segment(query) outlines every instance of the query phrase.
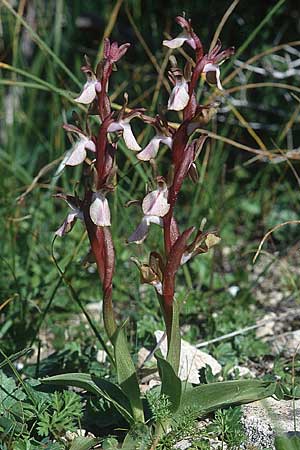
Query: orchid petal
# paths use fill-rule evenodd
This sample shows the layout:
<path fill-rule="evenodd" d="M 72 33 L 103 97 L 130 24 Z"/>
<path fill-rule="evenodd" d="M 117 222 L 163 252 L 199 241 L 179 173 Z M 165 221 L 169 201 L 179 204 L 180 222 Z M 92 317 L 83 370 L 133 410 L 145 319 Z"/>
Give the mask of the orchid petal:
<path fill-rule="evenodd" d="M 136 229 L 128 239 L 127 241 L 128 243 L 132 243 L 141 244 L 146 238 L 148 234 L 149 227 L 149 223 L 148 222 L 144 217 L 141 222 Z"/>
<path fill-rule="evenodd" d="M 169 48 L 173 49 L 181 47 L 184 43 L 185 42 L 191 39 L 191 38 L 190 34 L 186 31 L 184 31 L 181 33 L 176 37 L 172 39 L 163 41 L 163 45 L 168 47 Z"/>
<path fill-rule="evenodd" d="M 96 84 L 99 85 L 98 81 L 96 80 L 92 80 L 94 81 L 87 81 L 85 84 L 81 93 L 78 97 L 73 100 L 77 102 L 84 104 L 88 104 L 92 103 L 96 96 Z M 97 86 L 97 90 L 99 91 L 99 86 Z"/>
<path fill-rule="evenodd" d="M 219 65 L 210 63 L 207 63 L 204 67 L 203 72 L 205 75 L 206 80 L 209 84 L 217 86 L 219 90 L 223 90 L 220 79 L 220 70 Z"/>
<path fill-rule="evenodd" d="M 86 151 L 85 147 L 86 141 L 85 139 L 81 139 L 77 142 L 76 142 L 72 149 L 67 152 L 66 157 L 65 165 L 74 166 L 81 164 L 85 159 L 86 157 Z"/>
<path fill-rule="evenodd" d="M 59 236 L 60 237 L 64 236 L 67 233 L 72 229 L 78 216 L 77 212 L 71 212 L 73 213 L 69 213 L 67 217 L 59 229 L 56 230 L 55 235 Z"/>
<path fill-rule="evenodd" d="M 95 143 L 91 140 L 86 140 L 85 147 L 85 149 L 89 150 L 93 152 L 96 152 L 96 147 Z"/>
<path fill-rule="evenodd" d="M 137 158 L 144 161 L 148 161 L 155 158 L 157 154 L 159 149 L 159 145 L 163 138 L 156 136 L 151 139 L 149 143 L 137 156 Z"/>
<path fill-rule="evenodd" d="M 172 110 L 179 111 L 183 110 L 187 105 L 189 101 L 188 86 L 186 82 L 184 81 L 185 82 L 176 83 L 176 84 L 171 93 L 168 103 L 168 110 Z"/>
<path fill-rule="evenodd" d="M 157 217 L 164 217 L 168 213 L 170 206 L 167 200 L 168 198 L 168 192 L 167 187 L 163 189 L 158 189 L 153 191 L 146 195 L 143 201 L 142 206 L 143 211 L 146 216 Z"/>
<path fill-rule="evenodd" d="M 102 193 L 98 192 L 99 193 L 94 193 L 92 203 L 91 203 L 89 211 L 92 222 L 98 226 L 110 226 L 111 224 L 111 220 L 109 207 L 108 202 L 104 195 Z"/>
<path fill-rule="evenodd" d="M 141 148 L 137 142 L 133 134 L 130 124 L 123 121 L 122 120 L 120 124 L 123 126 L 123 137 L 126 144 L 128 148 L 134 151 L 138 151 L 142 149 Z"/>
<path fill-rule="evenodd" d="M 163 222 L 162 218 L 156 215 L 145 215 L 144 218 L 148 225 L 152 224 L 150 223 L 156 224 L 162 227 L 163 227 Z"/>
<path fill-rule="evenodd" d="M 144 161 L 148 161 L 155 158 L 158 152 L 160 143 L 167 145 L 171 150 L 172 146 L 172 138 L 168 136 L 164 136 L 156 135 L 151 139 L 149 143 L 137 156 L 137 158 Z"/>
<path fill-rule="evenodd" d="M 112 132 L 110 133 L 117 132 L 123 131 L 123 127 L 120 122 L 114 122 L 110 124 L 107 130 L 107 132 Z"/>
<path fill-rule="evenodd" d="M 171 149 L 172 149 L 173 141 L 173 139 L 169 136 L 165 137 L 164 136 L 161 140 L 162 143 L 166 145 Z"/>

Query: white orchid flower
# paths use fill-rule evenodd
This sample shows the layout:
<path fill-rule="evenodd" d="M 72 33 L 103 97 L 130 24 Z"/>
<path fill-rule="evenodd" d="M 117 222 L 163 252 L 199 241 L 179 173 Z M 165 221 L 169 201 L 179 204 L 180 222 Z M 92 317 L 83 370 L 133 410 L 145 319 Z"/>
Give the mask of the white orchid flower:
<path fill-rule="evenodd" d="M 128 148 L 134 151 L 139 151 L 142 149 L 141 148 L 137 142 L 132 130 L 130 123 L 130 121 L 134 116 L 131 115 L 130 117 L 127 117 L 120 120 L 116 122 L 114 122 L 109 126 L 107 131 L 110 132 L 122 132 L 125 143 Z"/>
<path fill-rule="evenodd" d="M 81 164 L 86 158 L 87 154 L 87 150 L 94 152 L 96 152 L 96 148 L 95 144 L 91 139 L 84 135 L 81 131 L 74 127 L 72 128 L 68 124 L 64 127 L 68 130 L 76 134 L 78 138 L 71 149 L 66 153 L 64 157 L 55 174 L 55 176 L 59 175 L 66 166 L 75 166 Z"/>
<path fill-rule="evenodd" d="M 73 227 L 74 226 L 77 219 L 83 220 L 84 219 L 83 214 L 80 207 L 80 201 L 75 197 L 69 195 L 65 195 L 59 194 L 55 197 L 63 199 L 68 205 L 71 211 L 70 211 L 62 225 L 56 230 L 55 235 L 61 237 L 70 232 Z"/>
<path fill-rule="evenodd" d="M 191 36 L 191 34 L 186 30 L 184 30 L 176 37 L 172 39 L 166 40 L 163 41 L 163 45 L 169 47 L 167 48 L 175 49 L 180 47 L 186 42 L 193 48 L 195 49 L 195 45 L 194 40 Z"/>
<path fill-rule="evenodd" d="M 152 138 L 148 144 L 137 156 L 138 159 L 144 161 L 148 161 L 155 158 L 158 152 L 160 144 L 164 144 L 168 146 L 171 150 L 173 141 L 171 137 L 169 136 L 161 135 L 157 134 Z"/>
<path fill-rule="evenodd" d="M 93 102 L 93 101 L 96 97 L 97 93 L 101 92 L 101 84 L 97 79 L 95 74 L 91 71 L 86 71 L 87 81 L 84 85 L 82 90 L 79 96 L 73 100 L 79 103 L 88 105 L 89 104 Z"/>
<path fill-rule="evenodd" d="M 183 76 L 180 76 L 176 77 L 175 85 L 170 95 L 168 102 L 168 110 L 172 110 L 179 111 L 183 110 L 187 105 L 189 101 L 188 87 L 188 83 L 187 82 L 184 78 Z"/>
<path fill-rule="evenodd" d="M 89 209 L 90 217 L 93 223 L 98 226 L 111 226 L 111 218 L 109 206 L 107 200 L 102 192 L 95 192 L 92 198 L 92 202 Z"/>
<path fill-rule="evenodd" d="M 170 206 L 168 202 L 168 190 L 165 181 L 160 179 L 158 182 L 158 189 L 153 191 L 146 195 L 142 203 L 142 208 L 144 215 L 142 220 L 135 231 L 128 239 L 129 243 L 133 242 L 139 244 L 143 242 L 147 236 L 149 229 L 150 224 L 153 223 L 162 226 L 163 222 L 162 218 L 168 213 Z"/>
<path fill-rule="evenodd" d="M 210 84 L 216 86 L 219 90 L 223 90 L 220 79 L 220 69 L 218 64 L 208 63 L 204 66 L 202 73 L 205 75 L 205 80 Z"/>

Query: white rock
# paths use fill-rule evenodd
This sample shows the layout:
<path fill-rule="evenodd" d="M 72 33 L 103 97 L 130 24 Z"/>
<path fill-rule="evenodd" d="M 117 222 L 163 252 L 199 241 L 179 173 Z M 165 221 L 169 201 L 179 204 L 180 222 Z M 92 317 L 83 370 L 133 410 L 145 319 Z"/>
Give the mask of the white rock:
<path fill-rule="evenodd" d="M 218 361 L 210 355 L 198 349 L 186 341 L 182 339 L 181 342 L 181 351 L 179 373 L 179 378 L 183 381 L 187 381 L 194 384 L 200 384 L 199 373 L 198 374 L 199 369 L 204 368 L 207 364 L 211 368 L 213 375 L 218 374 L 222 368 Z M 165 358 L 167 354 L 167 339 L 164 339 L 160 346 L 161 352 Z M 155 331 L 155 336 L 158 343 L 163 336 L 163 332 L 159 330 Z"/>
<path fill-rule="evenodd" d="M 261 339 L 262 338 L 267 336 L 274 335 L 274 329 L 276 322 L 277 316 L 275 313 L 271 312 L 271 313 L 265 315 L 261 320 L 261 322 L 266 322 L 256 330 L 256 337 Z"/>
<path fill-rule="evenodd" d="M 276 335 L 274 340 L 272 344 L 272 349 L 274 353 L 278 354 L 283 352 L 286 357 L 292 357 L 298 353 L 300 346 L 300 330 L 294 330 L 296 331 L 287 332 L 277 336 Z"/>
<path fill-rule="evenodd" d="M 98 350 L 97 352 L 96 359 L 98 362 L 102 364 L 105 363 L 106 359 L 107 359 L 107 355 L 105 351 L 103 350 Z"/>
<path fill-rule="evenodd" d="M 297 430 L 299 429 L 300 421 L 300 400 L 295 400 L 295 411 L 293 408 L 293 401 L 285 401 L 287 400 L 278 401 L 272 398 L 266 399 L 242 406 L 243 413 L 243 417 L 242 421 L 244 425 L 245 431 L 247 438 L 247 443 L 258 448 L 267 448 L 274 449 L 274 441 L 275 435 L 285 433 L 294 430 L 294 415 L 295 417 Z"/>

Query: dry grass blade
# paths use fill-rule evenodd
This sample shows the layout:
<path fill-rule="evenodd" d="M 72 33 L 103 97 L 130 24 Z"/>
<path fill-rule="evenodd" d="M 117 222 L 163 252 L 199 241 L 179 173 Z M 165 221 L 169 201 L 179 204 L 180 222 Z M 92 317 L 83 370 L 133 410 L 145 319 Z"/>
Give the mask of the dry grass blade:
<path fill-rule="evenodd" d="M 275 231 L 287 225 L 292 224 L 300 224 L 300 220 L 290 220 L 292 221 L 287 221 L 277 225 L 271 229 L 266 233 L 261 241 L 257 250 L 254 256 L 253 261 L 253 265 L 261 252 L 262 247 L 267 238 Z"/>
<path fill-rule="evenodd" d="M 158 74 L 160 74 L 161 68 L 155 57 L 148 46 L 137 27 L 130 12 L 127 4 L 126 3 L 125 9 L 127 16 L 132 27 L 137 37 L 145 51 L 151 62 L 156 70 Z M 170 92 L 170 88 L 168 83 L 164 76 L 162 81 L 164 85 L 168 92 Z"/>
<path fill-rule="evenodd" d="M 166 70 L 169 59 L 169 57 L 172 52 L 173 51 L 169 49 L 166 54 L 160 68 L 160 72 L 159 72 L 156 84 L 152 101 L 150 109 L 150 111 L 153 111 L 155 108 L 158 98 L 162 82 L 163 82 L 165 70 Z"/>
<path fill-rule="evenodd" d="M 279 144 L 283 140 L 289 131 L 292 127 L 298 116 L 300 111 L 300 102 L 296 107 L 290 118 L 286 124 L 279 137 Z"/>
<path fill-rule="evenodd" d="M 237 86 L 227 89 L 225 93 L 230 94 L 246 89 L 254 89 L 262 87 L 271 87 L 284 89 L 297 92 L 300 93 L 300 87 L 298 87 L 288 84 L 284 83 L 266 82 L 262 82 L 258 83 L 253 83 L 242 85 Z"/>
<path fill-rule="evenodd" d="M 273 53 L 275 53 L 287 47 L 300 46 L 300 40 L 296 40 L 298 41 L 293 41 L 283 44 L 278 45 L 268 49 L 260 53 L 255 55 L 242 64 L 242 65 L 234 70 L 222 81 L 222 85 L 224 86 L 230 81 L 239 73 L 250 64 L 251 64 L 263 57 Z"/>
<path fill-rule="evenodd" d="M 14 8 L 10 4 L 7 0 L 1 0 L 1 2 L 6 9 L 21 23 L 28 32 L 33 40 L 37 43 L 41 50 L 48 54 L 53 60 L 69 77 L 75 84 L 81 87 L 81 83 L 62 61 L 55 53 L 40 37 L 32 28 Z"/>
<path fill-rule="evenodd" d="M 204 129 L 199 129 L 197 130 L 201 133 L 206 134 L 210 137 L 216 139 L 240 149 L 252 153 L 259 155 L 260 155 L 261 158 L 267 158 L 271 160 L 274 156 L 272 153 L 275 150 L 267 150 L 269 149 L 262 150 L 256 149 L 240 143 L 231 139 L 225 137 Z"/>
<path fill-rule="evenodd" d="M 22 193 L 17 199 L 17 203 L 21 203 L 28 194 L 34 189 L 38 182 L 41 177 L 47 173 L 60 162 L 63 158 L 63 156 L 60 157 L 46 165 L 41 169 L 40 170 L 33 180 L 24 193 Z"/>
<path fill-rule="evenodd" d="M 211 51 L 215 46 L 218 40 L 222 30 L 226 22 L 238 4 L 240 0 L 234 0 L 230 6 L 228 8 L 222 18 L 216 30 L 211 43 L 209 51 Z"/>
<path fill-rule="evenodd" d="M 110 35 L 114 27 L 121 7 L 123 2 L 123 0 L 117 0 L 115 5 L 109 17 L 109 20 L 103 34 L 97 55 L 96 62 L 100 61 L 102 57 L 103 53 L 103 42 L 104 38 L 108 38 Z"/>
<path fill-rule="evenodd" d="M 229 102 L 228 103 L 230 108 L 233 113 L 239 121 L 247 130 L 249 134 L 256 142 L 263 151 L 267 151 L 267 149 L 265 145 L 261 139 L 243 116 L 237 109 L 234 105 Z"/>

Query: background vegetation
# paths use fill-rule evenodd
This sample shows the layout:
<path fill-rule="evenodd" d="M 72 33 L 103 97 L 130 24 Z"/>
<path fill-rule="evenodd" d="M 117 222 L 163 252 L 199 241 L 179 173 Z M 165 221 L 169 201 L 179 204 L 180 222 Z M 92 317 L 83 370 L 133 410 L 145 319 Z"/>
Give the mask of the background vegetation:
<path fill-rule="evenodd" d="M 94 267 L 83 262 L 89 248 L 79 223 L 68 237 L 55 242 L 54 253 L 76 294 L 75 300 L 53 263 L 51 245 L 54 233 L 65 216 L 66 209 L 52 197 L 56 192 L 72 192 L 74 181 L 80 173 L 68 168 L 60 178 L 53 176 L 60 159 L 70 145 L 62 128 L 63 122 L 72 120 L 72 111 L 79 108 L 72 101 L 85 80 L 79 69 L 86 53 L 93 62 L 101 52 L 102 37 L 109 36 L 121 43 L 130 41 L 131 47 L 114 75 L 114 85 L 110 86 L 116 105 L 122 104 L 124 91 L 129 93 L 129 106 L 147 108 L 153 114 L 167 102 L 168 92 L 166 49 L 161 46 L 162 38 L 179 30 L 172 19 L 183 11 L 190 17 L 207 51 L 230 2 L 217 0 L 169 2 L 132 0 L 127 2 L 42 0 L 11 2 L 1 0 L 0 5 L 1 20 L 0 61 L 0 102 L 0 190 L 1 266 L 0 343 L 2 359 L 32 345 L 36 350 L 35 356 L 22 360 L 21 372 L 34 377 L 70 370 L 88 370 L 104 374 L 110 369 L 96 362 L 97 352 L 101 347 L 81 310 L 90 311 L 101 333 L 101 325 L 97 319 L 100 291 Z M 300 90 L 299 9 L 296 1 L 286 0 L 249 3 L 243 0 L 232 3 L 232 11 L 220 33 L 223 47 L 236 46 L 236 56 L 222 66 L 222 78 L 226 94 L 217 97 L 209 87 L 201 85 L 199 91 L 204 103 L 216 98 L 220 103 L 219 111 L 209 127 L 214 136 L 200 156 L 198 163 L 200 178 L 197 185 L 186 184 L 178 213 L 185 225 L 199 223 L 206 216 L 209 227 L 218 227 L 223 243 L 213 254 L 196 259 L 182 273 L 177 291 L 182 303 L 182 328 L 184 337 L 193 343 L 217 337 L 253 324 L 267 312 L 289 306 L 296 308 L 299 301 L 298 252 L 298 225 L 289 225 L 275 232 L 265 246 L 264 264 L 252 266 L 252 258 L 262 237 L 271 227 L 288 220 L 297 220 L 300 201 L 298 169 Z M 156 230 L 152 230 L 145 247 L 127 246 L 125 241 L 138 222 L 131 209 L 123 208 L 126 201 L 142 197 L 150 172 L 122 145 L 118 156 L 119 184 L 112 201 L 113 233 L 117 256 L 114 296 L 120 318 L 130 317 L 132 350 L 136 351 L 142 346 L 153 346 L 153 331 L 162 327 L 156 299 L 151 289 L 140 287 L 138 272 L 130 260 L 131 255 L 146 259 L 147 250 L 159 246 Z M 262 367 L 271 354 L 268 344 L 256 339 L 254 331 L 206 347 L 224 367 L 224 373 L 237 364 Z M 142 146 L 149 141 L 152 131 L 137 121 L 135 130 Z M 279 361 L 277 371 L 283 376 L 286 362 Z M 274 306 L 272 300 L 280 291 L 281 301 Z M 265 285 L 272 286 L 262 300 L 262 292 Z M 231 286 L 238 286 L 238 295 L 232 296 Z M 284 271 L 277 269 L 285 263 Z M 269 371 L 274 375 L 274 364 Z"/>

